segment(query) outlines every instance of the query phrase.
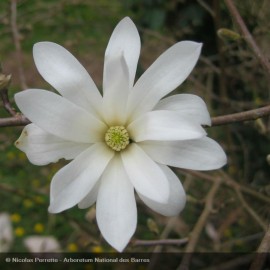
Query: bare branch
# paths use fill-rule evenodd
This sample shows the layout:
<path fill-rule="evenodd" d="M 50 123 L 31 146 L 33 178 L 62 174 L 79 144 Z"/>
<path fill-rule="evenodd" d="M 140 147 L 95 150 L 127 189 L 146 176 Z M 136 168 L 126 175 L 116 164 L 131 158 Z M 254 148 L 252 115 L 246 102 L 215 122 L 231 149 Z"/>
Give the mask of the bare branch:
<path fill-rule="evenodd" d="M 0 118 L 0 127 L 19 126 L 24 126 L 30 123 L 31 123 L 25 116 L 21 114 L 17 114 L 16 116 L 12 117 L 4 118 Z"/>
<path fill-rule="evenodd" d="M 186 253 L 183 258 L 181 263 L 177 269 L 179 270 L 188 269 L 192 258 L 192 254 L 195 250 L 195 248 L 200 236 L 208 217 L 211 213 L 213 209 L 213 201 L 216 194 L 219 188 L 221 183 L 221 179 L 220 178 L 216 178 L 216 180 L 212 186 L 206 197 L 206 200 L 204 209 L 197 222 L 194 228 L 190 234 L 190 239 L 187 246 L 185 250 Z"/>
<path fill-rule="evenodd" d="M 181 239 L 168 239 L 150 240 L 137 240 L 133 241 L 133 246 L 145 246 L 162 245 L 182 245 L 187 243 L 188 242 L 188 238 L 185 238 Z"/>
<path fill-rule="evenodd" d="M 236 190 L 238 196 L 240 201 L 241 202 L 243 206 L 250 215 L 263 229 L 265 231 L 267 230 L 267 226 L 257 213 L 253 210 L 251 206 L 247 203 L 242 194 L 239 190 Z"/>
<path fill-rule="evenodd" d="M 259 118 L 269 116 L 270 114 L 270 105 L 267 105 L 267 106 L 257 109 L 227 115 L 212 117 L 212 126 L 215 126 L 229 124 L 237 122 L 241 122 L 255 120 Z M 15 126 L 21 126 L 29 124 L 30 122 L 26 117 L 21 114 L 18 117 L 18 115 L 14 117 L 8 118 L 0 118 L 0 127 Z"/>
<path fill-rule="evenodd" d="M 15 109 L 11 106 L 8 95 L 8 89 L 11 79 L 11 75 L 7 75 L 0 73 L 0 96 L 3 102 L 4 107 L 9 114 L 15 117 L 16 113 Z"/>
<path fill-rule="evenodd" d="M 235 190 L 239 190 L 242 192 L 254 197 L 255 198 L 270 204 L 270 199 L 269 197 L 262 194 L 263 193 L 258 192 L 254 189 L 250 188 L 247 186 L 242 185 L 238 183 L 222 170 L 219 170 L 219 172 L 222 177 L 222 184 L 224 184 L 234 189 Z M 199 178 L 204 179 L 208 181 L 215 182 L 216 180 L 216 176 L 213 176 L 204 172 L 187 170 L 181 169 L 175 169 L 178 171 L 187 175 L 188 174 L 192 175 Z"/>
<path fill-rule="evenodd" d="M 238 122 L 242 122 L 246 121 L 255 120 L 259 118 L 265 117 L 270 115 L 270 105 L 268 105 L 261 108 L 251 110 L 237 113 L 226 115 L 214 117 L 212 117 L 212 126 L 215 126 L 228 124 Z"/>
<path fill-rule="evenodd" d="M 268 256 L 270 249 L 270 226 L 269 226 L 261 243 L 258 249 L 257 248 L 257 253 L 253 261 L 249 270 L 258 270 L 263 269 L 264 264 L 265 262 L 266 256 Z"/>
<path fill-rule="evenodd" d="M 243 37 L 246 41 L 249 46 L 253 51 L 259 61 L 265 70 L 270 74 L 270 64 L 269 62 L 260 49 L 256 43 L 254 39 L 248 29 L 240 14 L 237 9 L 232 0 L 225 0 L 225 4 L 226 4 L 229 10 L 237 25 L 242 33 Z"/>
<path fill-rule="evenodd" d="M 11 26 L 13 38 L 15 44 L 16 52 L 18 67 L 19 76 L 20 80 L 21 88 L 24 89 L 28 88 L 27 86 L 25 77 L 23 69 L 22 50 L 21 48 L 20 37 L 19 31 L 17 25 L 17 0 L 11 0 Z"/>

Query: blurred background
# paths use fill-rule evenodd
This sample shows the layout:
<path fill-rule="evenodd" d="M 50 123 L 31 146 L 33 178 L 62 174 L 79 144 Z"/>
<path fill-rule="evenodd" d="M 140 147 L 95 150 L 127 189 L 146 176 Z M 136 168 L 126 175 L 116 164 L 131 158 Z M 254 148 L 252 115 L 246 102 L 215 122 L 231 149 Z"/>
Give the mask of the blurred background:
<path fill-rule="evenodd" d="M 228 114 L 256 108 L 269 104 L 270 91 L 269 76 L 239 33 L 224 2 L 216 0 L 104 0 L 97 1 L 77 0 L 35 0 L 14 1 L 2 0 L 0 4 L 0 60 L 3 73 L 13 75 L 8 95 L 13 103 L 13 94 L 26 88 L 38 88 L 51 89 L 36 71 L 32 56 L 33 44 L 40 41 L 51 41 L 61 44 L 74 54 L 86 68 L 101 90 L 104 52 L 111 34 L 117 23 L 125 16 L 130 16 L 138 28 L 141 36 L 142 49 L 136 78 L 164 51 L 179 40 L 191 40 L 203 43 L 202 56 L 189 78 L 173 93 L 191 93 L 201 96 L 205 101 L 212 116 Z M 255 252 L 270 221 L 270 147 L 269 140 L 270 122 L 268 117 L 257 120 L 207 128 L 207 133 L 222 145 L 228 157 L 228 165 L 221 170 L 209 173 L 190 173 L 186 171 L 176 170 L 188 194 L 188 201 L 186 207 L 179 217 L 166 218 L 155 213 L 138 201 L 138 226 L 131 243 L 126 250 L 132 252 L 151 252 L 158 249 L 165 252 L 185 252 L 186 244 L 180 245 L 148 246 L 139 244 L 138 240 L 181 239 L 191 235 L 203 212 L 211 189 L 216 179 L 223 179 L 212 201 L 213 209 L 208 214 L 201 227 L 195 250 L 205 252 Z M 31 250 L 28 240 L 33 236 L 46 237 L 53 249 L 69 252 L 109 252 L 113 251 L 102 238 L 95 222 L 95 208 L 79 210 L 75 207 L 59 215 L 50 215 L 47 210 L 49 203 L 49 187 L 52 176 L 67 162 L 63 161 L 48 166 L 40 167 L 30 164 L 24 154 L 14 147 L 14 142 L 20 134 L 22 127 L 7 127 L 0 129 L 0 215 L 8 214 L 12 228 L 12 242 L 7 249 L 13 252 L 21 252 Z M 252 35 L 264 54 L 269 58 L 270 52 L 270 2 L 266 0 L 239 0 L 234 2 Z M 4 108 L 0 107 L 0 117 L 9 117 Z M 37 242 L 30 241 L 30 246 L 37 248 Z M 229 33 L 222 27 L 234 32 Z"/>

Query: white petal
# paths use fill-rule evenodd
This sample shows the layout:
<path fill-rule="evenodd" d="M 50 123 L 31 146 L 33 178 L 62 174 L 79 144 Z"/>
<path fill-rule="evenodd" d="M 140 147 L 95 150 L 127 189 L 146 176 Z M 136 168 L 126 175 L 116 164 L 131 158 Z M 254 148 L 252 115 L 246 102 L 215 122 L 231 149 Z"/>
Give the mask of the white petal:
<path fill-rule="evenodd" d="M 170 190 L 170 194 L 168 203 L 164 204 L 157 202 L 154 201 L 138 193 L 139 197 L 143 200 L 146 205 L 155 211 L 165 216 L 174 216 L 179 214 L 183 209 L 185 205 L 186 201 L 186 195 L 182 185 L 180 181 L 173 171 L 166 166 L 164 165 L 160 165 L 160 167 L 163 171 L 165 175 L 166 175 L 169 182 Z"/>
<path fill-rule="evenodd" d="M 50 134 L 44 131 L 34 124 L 28 124 L 23 130 L 19 139 L 15 142 L 15 146 L 25 153 L 30 161 L 32 163 L 36 165 L 45 165 L 52 162 L 57 162 L 59 159 L 64 158 L 68 160 L 73 159 L 82 152 L 90 146 L 90 144 L 82 143 L 76 143 L 64 140 L 60 138 Z"/>
<path fill-rule="evenodd" d="M 25 237 L 23 242 L 26 248 L 32 253 L 50 253 L 61 252 L 61 248 L 60 244 L 57 239 L 51 236 L 38 236 L 35 235 L 31 236 Z"/>
<path fill-rule="evenodd" d="M 108 243 L 120 252 L 125 248 L 135 231 L 137 223 L 137 212 L 133 186 L 132 186 L 126 173 L 121 160 L 117 154 L 110 163 L 107 168 L 102 177 L 101 185 L 98 194 L 96 209 L 97 222 L 103 236 Z"/>
<path fill-rule="evenodd" d="M 131 143 L 126 150 L 121 153 L 123 164 L 131 182 L 137 191 L 143 195 L 155 201 L 159 202 L 164 203 L 168 202 L 169 194 L 169 185 L 166 176 L 157 164 L 148 156 L 145 153 L 139 146 L 134 143 Z"/>
<path fill-rule="evenodd" d="M 51 184 L 50 201 L 49 212 L 54 213 L 58 213 L 72 207 L 77 204 L 89 193 L 96 183 L 105 169 L 114 154 L 109 148 L 102 143 L 96 143 L 88 149 L 82 153 L 75 159 L 56 173 L 52 180 Z"/>
<path fill-rule="evenodd" d="M 151 158 L 157 162 L 171 166 L 183 168 L 187 169 L 200 170 L 210 170 L 217 169 L 221 167 L 226 164 L 227 160 L 226 156 L 223 150 L 217 142 L 207 137 L 196 140 L 178 141 L 155 141 L 146 141 L 139 144 L 144 150 Z"/>
<path fill-rule="evenodd" d="M 157 110 L 168 110 L 175 111 L 182 114 L 184 116 L 188 116 L 192 119 L 196 120 L 199 124 L 206 125 L 211 125 L 211 119 L 205 103 L 200 97 L 195 95 L 189 94 L 177 94 L 179 95 L 174 95 L 163 99 L 156 105 L 154 109 Z"/>
<path fill-rule="evenodd" d="M 133 85 L 137 67 L 137 64 L 140 52 L 140 37 L 136 27 L 130 18 L 127 17 L 121 20 L 114 30 L 109 41 L 105 54 L 104 73 L 106 73 L 106 71 L 110 57 L 123 53 L 127 63 L 129 74 L 129 87 L 130 89 Z M 106 85 L 105 81 L 103 85 Z"/>
<path fill-rule="evenodd" d="M 101 95 L 92 79 L 85 69 L 71 53 L 61 46 L 55 43 L 49 42 L 39 42 L 34 45 L 33 52 L 35 63 L 39 72 L 47 82 L 53 86 L 60 94 L 72 102 L 93 113 L 99 112 L 101 107 Z"/>
<path fill-rule="evenodd" d="M 109 125 L 121 125 L 125 124 L 126 118 L 126 107 L 129 89 L 129 81 L 128 77 L 129 77 L 127 65 L 123 54 L 117 54 L 119 55 L 111 56 L 106 62 L 107 67 L 104 71 L 104 91 L 103 104 L 103 108 L 104 118 Z"/>
<path fill-rule="evenodd" d="M 97 182 L 90 192 L 79 202 L 78 207 L 81 209 L 83 209 L 91 207 L 96 201 L 100 184 L 101 181 L 99 179 Z"/>
<path fill-rule="evenodd" d="M 5 253 L 9 252 L 12 246 L 14 237 L 13 236 L 13 230 L 11 222 L 10 215 L 9 214 L 4 212 L 0 212 L 0 253 Z"/>
<path fill-rule="evenodd" d="M 135 85 L 131 93 L 130 93 L 128 105 L 130 117 L 134 119 L 139 115 L 152 109 L 160 99 L 180 85 L 188 76 L 194 67 L 200 55 L 202 45 L 199 43 L 188 41 L 184 41 L 176 44 L 163 53 L 146 71 L 139 79 Z"/>
<path fill-rule="evenodd" d="M 35 124 L 47 132 L 60 137 L 64 139 L 76 142 L 91 143 L 103 140 L 103 135 L 107 128 L 105 124 L 86 111 L 75 105 L 64 98 L 54 93 L 45 90 L 29 89 L 16 94 L 15 97 L 16 104 L 26 117 Z"/>
<path fill-rule="evenodd" d="M 205 136 L 206 132 L 195 120 L 191 121 L 189 117 L 185 118 L 180 114 L 176 112 L 170 111 L 151 111 L 141 116 L 133 122 L 128 126 L 128 130 L 131 137 L 134 141 L 138 142 L 146 140 L 183 140 L 199 138 Z"/>

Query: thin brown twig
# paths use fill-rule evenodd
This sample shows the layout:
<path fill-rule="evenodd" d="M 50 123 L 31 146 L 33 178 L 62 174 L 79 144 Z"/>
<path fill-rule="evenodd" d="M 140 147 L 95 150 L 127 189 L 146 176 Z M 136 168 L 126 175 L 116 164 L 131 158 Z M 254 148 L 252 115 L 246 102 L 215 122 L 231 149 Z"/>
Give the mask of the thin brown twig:
<path fill-rule="evenodd" d="M 187 243 L 188 242 L 188 238 L 185 238 L 181 239 L 167 239 L 149 240 L 136 240 L 132 242 L 133 246 L 148 246 L 165 245 L 182 245 Z"/>
<path fill-rule="evenodd" d="M 267 230 L 267 226 L 263 221 L 257 214 L 249 205 L 244 198 L 242 194 L 239 190 L 236 190 L 237 195 L 241 203 L 246 210 L 250 215 L 263 229 L 265 231 Z"/>
<path fill-rule="evenodd" d="M 18 65 L 18 69 L 21 87 L 23 89 L 24 89 L 28 88 L 26 82 L 25 76 L 23 68 L 22 52 L 20 40 L 20 36 L 17 24 L 17 0 L 11 0 L 11 28 L 14 42 L 16 51 L 16 56 Z"/>
<path fill-rule="evenodd" d="M 32 123 L 22 114 L 15 114 L 17 115 L 13 117 L 1 118 L 0 119 L 0 127 L 4 127 L 17 126 L 24 126 L 30 123 Z"/>
<path fill-rule="evenodd" d="M 175 226 L 176 223 L 178 219 L 177 215 L 176 217 L 170 217 L 168 221 L 160 236 L 160 239 L 158 240 L 166 240 L 172 230 Z M 163 245 L 156 245 L 154 249 L 153 250 L 153 255 L 151 256 L 150 263 L 147 268 L 147 270 L 152 270 L 157 268 L 157 263 L 159 259 L 159 255 L 162 251 L 163 247 Z"/>
<path fill-rule="evenodd" d="M 5 108 L 8 113 L 13 116 L 16 116 L 16 111 L 11 105 L 9 101 L 8 94 L 8 89 L 6 88 L 2 89 L 0 89 L 0 95 L 2 99 L 4 108 Z"/>
<path fill-rule="evenodd" d="M 241 122 L 255 120 L 259 118 L 269 116 L 270 114 L 270 105 L 267 105 L 267 106 L 257 109 L 242 112 L 238 113 L 220 116 L 214 117 L 212 117 L 212 126 L 215 126 L 229 124 L 237 122 Z M 19 116 L 17 115 L 13 117 L 5 118 L 0 118 L 0 127 L 15 126 L 23 126 L 29 124 L 30 122 L 26 117 L 21 114 Z"/>
<path fill-rule="evenodd" d="M 230 12 L 241 32 L 244 38 L 249 46 L 253 51 L 259 61 L 265 70 L 270 74 L 270 64 L 269 62 L 260 49 L 249 31 L 245 23 L 237 9 L 232 0 L 225 0 L 225 4 L 227 5 L 228 9 Z"/>
<path fill-rule="evenodd" d="M 189 267 L 192 257 L 192 252 L 194 252 L 198 241 L 205 224 L 207 220 L 213 209 L 213 201 L 216 194 L 219 188 L 221 183 L 221 179 L 217 177 L 206 197 L 205 207 L 196 224 L 190 235 L 190 239 L 185 250 L 186 254 L 184 255 L 181 263 L 177 269 L 180 270 L 189 269 Z"/>
<path fill-rule="evenodd" d="M 237 257 L 235 258 L 225 262 L 226 263 L 219 264 L 212 266 L 201 269 L 204 270 L 216 270 L 216 269 L 220 270 L 224 270 L 239 269 L 241 266 L 249 264 L 252 259 L 254 255 L 252 254 L 246 254 L 248 255 L 242 254 L 240 252 L 239 257 Z"/>
<path fill-rule="evenodd" d="M 249 270 L 258 270 L 263 269 L 266 257 L 269 253 L 270 251 L 270 226 L 268 226 L 268 229 L 265 234 L 257 250 L 257 253 L 251 265 Z"/>
<path fill-rule="evenodd" d="M 29 194 L 29 191 L 23 190 L 21 190 L 17 188 L 12 187 L 12 186 L 5 183 L 0 183 L 0 192 L 3 191 L 11 193 L 16 195 L 20 197 L 29 199 L 35 202 L 37 200 L 33 196 Z M 37 190 L 35 190 L 35 193 L 39 195 L 47 195 L 43 192 L 41 192 Z"/>
<path fill-rule="evenodd" d="M 255 198 L 263 201 L 270 204 L 270 198 L 255 190 L 246 186 L 242 185 L 238 183 L 221 170 L 220 169 L 219 173 L 222 177 L 222 184 L 224 184 L 236 190 L 240 190 L 240 191 L 252 196 Z M 217 177 L 203 172 L 180 169 L 177 169 L 179 172 L 187 175 L 189 174 L 208 181 L 215 182 Z"/>
<path fill-rule="evenodd" d="M 11 75 L 6 75 L 0 72 L 0 96 L 2 100 L 4 107 L 9 114 L 15 117 L 16 113 L 15 109 L 11 106 L 8 95 L 8 89 L 11 79 Z"/>
<path fill-rule="evenodd" d="M 255 120 L 259 118 L 265 117 L 270 115 L 270 105 L 269 105 L 256 109 L 246 111 L 232 114 L 214 117 L 212 117 L 212 126 L 215 126 L 229 124 L 237 122 L 242 122 L 246 121 Z"/>

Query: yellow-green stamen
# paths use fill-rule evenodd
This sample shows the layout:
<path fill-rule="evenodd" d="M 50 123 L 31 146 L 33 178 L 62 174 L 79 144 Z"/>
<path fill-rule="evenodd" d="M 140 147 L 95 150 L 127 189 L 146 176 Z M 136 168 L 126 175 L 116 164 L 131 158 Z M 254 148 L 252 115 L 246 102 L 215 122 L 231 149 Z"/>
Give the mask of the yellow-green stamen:
<path fill-rule="evenodd" d="M 107 131 L 105 135 L 105 141 L 107 145 L 111 148 L 116 151 L 120 151 L 126 148 L 129 143 L 129 135 L 125 127 L 121 126 L 111 126 Z"/>

